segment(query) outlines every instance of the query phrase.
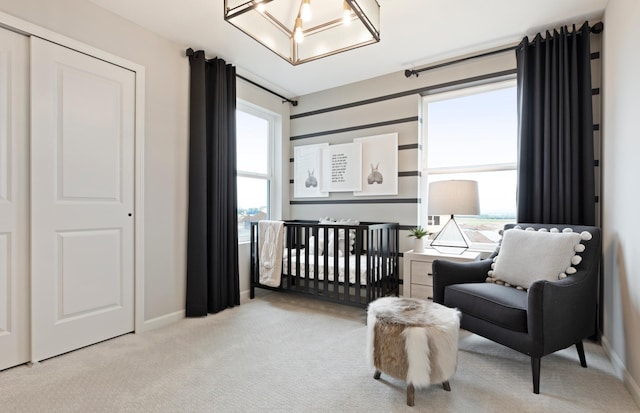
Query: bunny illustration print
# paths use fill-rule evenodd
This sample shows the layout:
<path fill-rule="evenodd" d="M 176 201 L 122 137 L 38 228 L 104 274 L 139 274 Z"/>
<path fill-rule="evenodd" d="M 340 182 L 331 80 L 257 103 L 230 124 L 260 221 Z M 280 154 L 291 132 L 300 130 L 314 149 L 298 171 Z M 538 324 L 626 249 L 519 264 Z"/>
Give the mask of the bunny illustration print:
<path fill-rule="evenodd" d="M 377 165 L 370 164 L 371 167 L 371 171 L 367 177 L 367 183 L 370 185 L 375 184 L 373 183 L 382 184 L 383 182 L 383 175 L 378 171 L 379 165 L 379 163 L 375 164 Z"/>
<path fill-rule="evenodd" d="M 317 179 L 314 175 L 314 170 L 309 171 L 308 169 L 308 176 L 305 181 L 305 187 L 307 188 L 311 187 L 315 188 L 318 186 L 318 182 Z"/>

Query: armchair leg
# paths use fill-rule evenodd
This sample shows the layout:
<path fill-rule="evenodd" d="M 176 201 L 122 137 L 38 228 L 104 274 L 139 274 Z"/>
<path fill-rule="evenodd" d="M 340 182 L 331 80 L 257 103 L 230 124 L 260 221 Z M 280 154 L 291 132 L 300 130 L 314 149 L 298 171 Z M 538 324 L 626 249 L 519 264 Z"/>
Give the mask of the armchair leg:
<path fill-rule="evenodd" d="M 531 357 L 531 364 L 533 380 L 533 391 L 535 394 L 539 394 L 540 373 L 541 359 L 542 358 Z"/>
<path fill-rule="evenodd" d="M 587 366 L 583 343 L 584 342 L 580 341 L 576 343 L 576 346 L 579 357 L 581 366 L 584 368 L 588 367 Z"/>

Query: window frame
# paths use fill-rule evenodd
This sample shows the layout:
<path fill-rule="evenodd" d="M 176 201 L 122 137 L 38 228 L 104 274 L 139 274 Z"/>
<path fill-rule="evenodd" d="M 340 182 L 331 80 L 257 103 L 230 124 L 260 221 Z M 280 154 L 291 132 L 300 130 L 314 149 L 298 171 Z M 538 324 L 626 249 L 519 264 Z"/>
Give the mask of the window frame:
<path fill-rule="evenodd" d="M 268 149 L 267 154 L 267 173 L 260 173 L 243 171 L 236 168 L 236 179 L 243 178 L 264 179 L 267 183 L 267 190 L 268 194 L 267 205 L 267 219 L 271 219 L 276 215 L 280 215 L 274 209 L 279 191 L 276 190 L 277 186 L 273 184 L 276 182 L 276 168 L 275 166 L 277 161 L 276 140 L 277 133 L 281 128 L 281 116 L 265 108 L 238 98 L 236 101 L 236 112 L 240 111 L 262 119 L 266 120 L 268 124 L 268 140 L 267 145 Z M 249 236 L 241 236 L 238 232 L 238 242 L 241 244 L 250 242 Z M 240 151 L 236 147 L 237 157 Z"/>
<path fill-rule="evenodd" d="M 444 90 L 435 90 L 428 94 L 423 96 L 421 101 L 422 127 L 421 125 L 423 154 L 421 173 L 421 194 L 427 194 L 428 190 L 429 176 L 456 174 L 510 171 L 515 171 L 517 175 L 518 168 L 517 157 L 515 162 L 506 162 L 490 164 L 462 165 L 447 167 L 439 167 L 429 168 L 428 161 L 428 115 L 430 103 L 459 98 L 476 94 L 494 91 L 507 88 L 517 87 L 517 80 L 515 75 L 506 78 L 494 79 L 478 84 L 471 83 L 467 84 L 461 84 L 454 89 Z M 495 249 L 498 243 L 479 243 L 475 242 L 469 248 L 480 251 L 487 251 Z M 422 225 L 428 225 L 428 214 L 421 221 Z"/>

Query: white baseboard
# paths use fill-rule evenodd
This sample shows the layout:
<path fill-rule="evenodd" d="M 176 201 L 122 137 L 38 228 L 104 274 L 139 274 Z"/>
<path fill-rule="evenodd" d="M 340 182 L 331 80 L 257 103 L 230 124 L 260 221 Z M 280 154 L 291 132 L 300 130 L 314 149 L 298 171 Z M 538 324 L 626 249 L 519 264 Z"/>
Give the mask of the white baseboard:
<path fill-rule="evenodd" d="M 623 382 L 638 406 L 640 407 L 640 387 L 634 378 L 631 376 L 626 367 L 618 355 L 613 349 L 605 336 L 602 336 L 601 340 L 603 348 L 608 357 L 612 363 L 616 376 Z"/>
<path fill-rule="evenodd" d="M 640 406 L 640 387 L 638 384 L 631 375 L 627 373 L 626 375 L 625 373 L 625 378 L 624 382 L 626 386 L 629 390 L 639 408 Z"/>
<path fill-rule="evenodd" d="M 624 376 L 626 371 L 626 367 L 617 354 L 612 348 L 608 340 L 605 336 L 602 336 L 601 339 L 602 346 L 606 354 L 612 363 L 614 370 L 615 375 L 622 381 L 624 380 Z"/>
<path fill-rule="evenodd" d="M 240 305 L 248 303 L 251 300 L 250 295 L 250 290 L 245 290 L 240 292 Z"/>
<path fill-rule="evenodd" d="M 144 321 L 143 327 L 141 330 L 137 330 L 136 333 L 139 333 L 163 327 L 177 322 L 185 317 L 185 310 L 180 310 L 175 312 Z M 240 291 L 240 304 L 247 304 L 250 300 L 250 290 Z"/>
<path fill-rule="evenodd" d="M 151 330 L 169 325 L 179 321 L 185 317 L 185 310 L 180 310 L 178 311 L 161 316 L 149 320 L 145 320 L 143 327 L 141 331 L 135 331 L 138 333 Z"/>

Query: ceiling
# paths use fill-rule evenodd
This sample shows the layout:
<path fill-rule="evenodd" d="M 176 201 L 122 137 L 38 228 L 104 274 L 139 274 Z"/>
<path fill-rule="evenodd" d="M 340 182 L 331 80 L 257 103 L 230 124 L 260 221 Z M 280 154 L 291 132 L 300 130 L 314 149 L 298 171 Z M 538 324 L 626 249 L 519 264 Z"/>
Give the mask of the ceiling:
<path fill-rule="evenodd" d="M 539 0 L 532 2 L 521 0 L 377 0 L 381 8 L 381 42 L 375 44 L 296 66 L 290 64 L 223 20 L 224 0 L 182 0 L 178 1 L 156 0 L 88 0 L 167 39 L 205 51 L 208 57 L 218 56 L 235 65 L 239 73 L 288 97 L 294 97 L 394 72 L 402 71 L 459 56 L 516 43 L 525 36 L 570 23 L 580 23 L 587 19 L 592 21 L 600 18 L 608 0 Z"/>

